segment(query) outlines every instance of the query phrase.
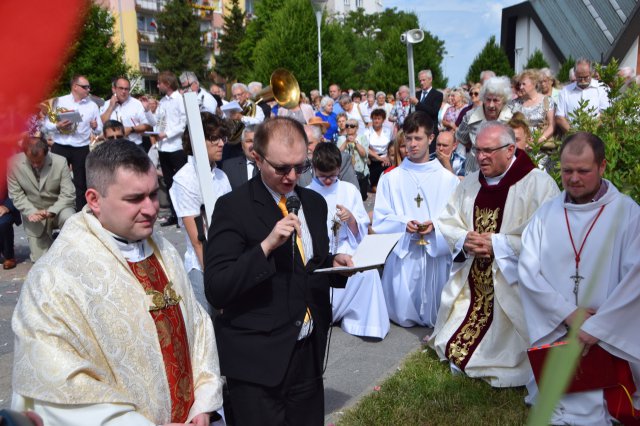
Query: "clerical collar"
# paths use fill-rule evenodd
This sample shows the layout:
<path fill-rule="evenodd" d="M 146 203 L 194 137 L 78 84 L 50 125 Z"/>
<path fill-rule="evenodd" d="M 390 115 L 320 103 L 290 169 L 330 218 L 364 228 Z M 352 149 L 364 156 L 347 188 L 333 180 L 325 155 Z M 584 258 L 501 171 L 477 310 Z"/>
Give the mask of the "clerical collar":
<path fill-rule="evenodd" d="M 135 241 L 130 241 L 115 234 L 107 231 L 114 241 L 116 245 L 128 262 L 138 262 L 147 258 L 153 253 L 153 249 L 146 239 Z"/>
<path fill-rule="evenodd" d="M 596 202 L 600 200 L 607 192 L 608 188 L 608 183 L 605 179 L 601 179 L 601 184 L 599 189 L 594 196 L 590 202 Z M 572 199 L 568 193 L 566 193 L 565 199 L 565 203 L 576 204 L 578 204 Z"/>
<path fill-rule="evenodd" d="M 502 179 L 506 175 L 513 165 L 516 159 L 516 156 L 514 155 L 509 166 L 506 171 L 502 174 L 498 176 L 492 177 L 486 177 L 485 175 L 485 179 L 487 183 L 487 185 L 492 186 L 499 184 Z"/>

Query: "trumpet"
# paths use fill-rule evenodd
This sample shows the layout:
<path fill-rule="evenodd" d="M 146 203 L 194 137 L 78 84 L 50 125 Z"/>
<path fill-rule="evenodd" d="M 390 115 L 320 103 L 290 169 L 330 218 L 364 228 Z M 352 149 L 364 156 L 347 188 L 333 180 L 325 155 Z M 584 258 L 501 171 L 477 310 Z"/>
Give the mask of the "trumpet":
<path fill-rule="evenodd" d="M 42 104 L 45 110 L 44 112 L 47 117 L 51 123 L 56 124 L 58 121 L 58 114 L 71 111 L 67 109 L 62 107 L 57 107 L 57 98 L 52 98 L 43 102 Z M 73 125 L 67 128 L 59 128 L 59 133 L 67 135 L 75 133 L 77 129 L 78 123 L 73 123 Z"/>

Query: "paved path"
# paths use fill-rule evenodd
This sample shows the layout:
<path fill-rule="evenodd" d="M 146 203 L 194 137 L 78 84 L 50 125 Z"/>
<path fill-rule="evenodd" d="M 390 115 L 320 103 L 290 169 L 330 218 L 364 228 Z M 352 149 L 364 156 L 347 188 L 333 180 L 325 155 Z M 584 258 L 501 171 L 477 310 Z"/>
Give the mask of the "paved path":
<path fill-rule="evenodd" d="M 325 373 L 325 424 L 336 423 L 342 411 L 357 402 L 361 396 L 374 391 L 374 386 L 394 372 L 407 354 L 419 348 L 422 338 L 429 330 L 419 327 L 406 329 L 392 325 L 389 335 L 382 341 L 357 337 L 344 333 L 338 326 L 333 327 L 327 366 Z M 25 277 L 32 265 L 28 260 L 28 246 L 22 228 L 16 228 L 16 254 L 20 264 L 11 271 L 0 270 L 0 409 L 9 407 L 11 394 L 11 373 L 13 358 L 13 334 L 11 328 L 11 317 Z M 185 230 L 172 227 L 168 229 L 156 226 L 156 232 L 162 234 L 174 244 L 182 253 L 185 249 Z M 367 210 L 372 210 L 373 196 L 366 203 Z"/>

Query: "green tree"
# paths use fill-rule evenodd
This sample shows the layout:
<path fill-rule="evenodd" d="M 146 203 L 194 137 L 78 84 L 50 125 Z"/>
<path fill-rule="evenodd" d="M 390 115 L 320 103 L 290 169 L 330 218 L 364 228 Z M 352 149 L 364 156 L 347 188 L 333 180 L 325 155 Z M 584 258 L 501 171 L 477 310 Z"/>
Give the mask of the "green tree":
<path fill-rule="evenodd" d="M 188 2 L 183 0 L 170 0 L 165 5 L 165 9 L 156 16 L 158 35 L 158 41 L 155 48 L 157 60 L 156 66 L 160 70 L 167 70 L 178 74 L 186 69 L 194 72 L 201 77 L 205 76 L 206 65 L 208 61 L 206 48 L 203 42 L 203 38 L 200 28 L 199 18 L 194 13 Z"/>
<path fill-rule="evenodd" d="M 533 54 L 529 57 L 526 66 L 525 64 L 525 69 L 534 69 L 549 68 L 549 65 L 545 59 L 543 53 L 538 49 L 536 49 Z"/>
<path fill-rule="evenodd" d="M 227 79 L 235 79 L 242 71 L 242 64 L 237 54 L 238 47 L 244 36 L 244 23 L 246 15 L 240 8 L 238 0 L 232 0 L 231 7 L 228 14 L 224 18 L 224 34 L 221 38 L 220 43 L 221 54 L 216 58 L 216 72 Z"/>
<path fill-rule="evenodd" d="M 273 17 L 276 12 L 282 8 L 284 0 L 261 0 L 255 4 L 255 13 L 251 18 L 246 26 L 245 34 L 239 44 L 236 55 L 242 65 L 241 70 L 237 76 L 238 80 L 245 81 L 249 81 L 255 62 L 254 55 L 254 51 L 259 41 L 263 38 L 273 22 Z"/>
<path fill-rule="evenodd" d="M 568 82 L 569 80 L 569 76 L 570 70 L 574 67 L 575 63 L 575 59 L 571 56 L 569 56 L 566 61 L 562 64 L 558 72 L 557 76 L 557 80 L 561 82 Z"/>
<path fill-rule="evenodd" d="M 495 36 L 491 36 L 482 50 L 474 59 L 466 76 L 466 81 L 471 82 L 478 82 L 480 74 L 483 70 L 493 70 L 498 76 L 502 75 L 510 77 L 513 76 L 514 72 L 505 53 L 496 41 Z"/>
<path fill-rule="evenodd" d="M 78 38 L 71 48 L 70 60 L 65 67 L 55 90 L 56 95 L 68 93 L 71 77 L 78 74 L 85 75 L 91 84 L 93 94 L 102 97 L 107 97 L 111 95 L 111 82 L 114 77 L 121 75 L 126 75 L 130 73 L 130 68 L 125 61 L 123 45 L 114 43 L 113 39 L 114 31 L 113 27 L 114 19 L 109 11 L 87 0 L 87 8 L 85 21 Z"/>

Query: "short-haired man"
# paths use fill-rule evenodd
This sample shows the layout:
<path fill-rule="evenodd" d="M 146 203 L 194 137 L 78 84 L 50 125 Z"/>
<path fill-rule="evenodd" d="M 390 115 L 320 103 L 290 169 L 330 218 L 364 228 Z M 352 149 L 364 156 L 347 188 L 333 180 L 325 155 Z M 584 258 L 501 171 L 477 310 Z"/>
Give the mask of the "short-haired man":
<path fill-rule="evenodd" d="M 442 360 L 448 360 L 453 371 L 463 371 L 467 376 L 486 380 L 493 387 L 521 386 L 528 383 L 532 375 L 526 352 L 528 336 L 518 290 L 517 264 L 520 251 L 520 233 L 539 206 L 559 192 L 556 184 L 549 175 L 536 168 L 525 152 L 516 149 L 513 130 L 505 124 L 493 121 L 480 125 L 473 150 L 481 170 L 464 177 L 437 222 L 455 259 L 451 277 L 442 292 L 442 302 L 430 344 Z"/>
<path fill-rule="evenodd" d="M 620 193 L 611 182 L 603 178 L 606 165 L 604 142 L 592 133 L 580 132 L 569 136 L 563 143 L 560 150 L 561 175 L 564 192 L 539 208 L 522 235 L 522 251 L 519 264 L 520 290 L 529 336 L 529 344 L 535 346 L 547 344 L 566 339 L 569 328 L 579 328 L 578 338 L 586 353 L 592 345 L 598 345 L 606 351 L 629 362 L 635 380 L 636 390 L 640 385 L 640 347 L 637 328 L 640 308 L 640 264 L 638 254 L 640 247 L 640 206 L 629 197 Z M 568 394 L 561 399 L 553 414 L 550 424 L 610 424 L 616 404 L 606 404 L 602 388 L 588 391 Z M 640 409 L 637 391 L 634 402 L 636 410 Z M 634 383 L 634 379 L 628 376 L 620 382 Z M 629 405 L 629 395 L 623 395 L 622 400 Z M 617 418 L 620 423 L 626 424 L 629 419 Z"/>
<path fill-rule="evenodd" d="M 382 283 L 390 319 L 399 325 L 406 327 L 417 325 L 433 327 L 440 302 L 440 293 L 449 275 L 452 258 L 440 229 L 434 224 L 459 182 L 458 178 L 447 170 L 437 161 L 429 161 L 429 146 L 432 139 L 434 124 L 426 113 L 419 111 L 408 116 L 403 125 L 407 156 L 398 167 L 383 175 L 378 184 L 373 216 L 373 230 L 377 233 L 404 233 L 385 264 Z"/>
<path fill-rule="evenodd" d="M 339 85 L 334 83 L 329 86 L 329 95 L 334 101 L 334 105 L 333 112 L 337 115 L 342 112 L 344 112 L 344 111 L 339 102 L 339 99 L 342 93 Z"/>
<path fill-rule="evenodd" d="M 103 125 L 103 136 L 104 140 L 111 140 L 120 139 L 125 137 L 125 130 L 124 125 L 120 122 L 116 120 L 106 120 Z"/>
<path fill-rule="evenodd" d="M 232 85 L 232 95 L 234 100 L 243 108 L 243 112 L 238 112 L 231 117 L 236 120 L 239 120 L 246 125 L 256 125 L 261 123 L 265 120 L 265 116 L 263 110 L 251 100 L 251 94 L 247 86 L 242 83 L 236 83 Z"/>
<path fill-rule="evenodd" d="M 438 116 L 443 100 L 443 94 L 439 90 L 432 88 L 433 78 L 431 70 L 427 69 L 419 71 L 418 78 L 420 85 L 420 90 L 413 94 L 409 101 L 414 107 L 414 111 L 422 111 L 428 114 L 431 119 L 434 123 L 438 123 Z M 434 128 L 434 142 L 439 134 L 437 124 Z M 435 152 L 435 142 L 430 147 L 430 152 Z"/>
<path fill-rule="evenodd" d="M 458 144 L 452 131 L 446 131 L 439 134 L 436 140 L 436 151 L 430 155 L 430 161 L 438 159 L 445 169 L 450 171 L 461 179 L 465 176 L 465 163 L 466 159 L 456 152 Z"/>
<path fill-rule="evenodd" d="M 594 113 L 597 117 L 604 109 L 609 108 L 610 102 L 606 88 L 597 79 L 593 78 L 593 71 L 591 61 L 584 58 L 579 58 L 575 64 L 575 73 L 576 81 L 565 86 L 560 92 L 558 100 L 558 105 L 555 113 L 556 123 L 564 133 L 571 128 L 570 115 L 579 107 L 579 103 L 585 99 L 588 103 L 588 108 L 595 108 Z"/>
<path fill-rule="evenodd" d="M 53 241 L 52 236 L 54 229 L 62 227 L 69 217 L 75 213 L 75 190 L 67 163 L 64 157 L 49 152 L 47 141 L 41 136 L 25 137 L 22 142 L 23 152 L 15 156 L 9 169 L 8 182 L 9 196 L 21 214 L 30 249 L 30 258 L 34 262 L 40 258 L 49 248 Z"/>
<path fill-rule="evenodd" d="M 186 71 L 179 75 L 179 78 L 182 90 L 182 93 L 187 92 L 192 92 L 196 93 L 199 107 L 201 112 L 208 112 L 217 116 L 219 106 L 215 98 L 208 92 L 200 87 L 199 81 L 195 73 L 191 71 Z"/>
<path fill-rule="evenodd" d="M 168 71 L 164 71 L 158 74 L 158 89 L 164 96 L 160 101 L 156 115 L 158 136 L 158 145 L 159 160 L 166 187 L 169 191 L 173 183 L 173 176 L 187 163 L 187 158 L 182 146 L 182 136 L 186 127 L 186 116 L 183 98 L 178 89 L 178 81 L 174 74 Z M 160 226 L 166 226 L 177 225 L 177 219 L 173 205 L 170 202 L 171 214 Z"/>
<path fill-rule="evenodd" d="M 124 127 L 124 135 L 130 140 L 142 146 L 143 140 L 143 133 L 152 129 L 149 119 L 150 114 L 139 100 L 130 95 L 131 89 L 130 81 L 125 76 L 121 76 L 114 79 L 112 83 L 112 97 L 103 106 L 101 110 L 101 119 L 103 123 L 109 120 L 114 120 L 120 122 Z M 146 152 L 151 147 L 145 147 Z"/>
<path fill-rule="evenodd" d="M 218 199 L 208 236 L 213 243 L 206 246 L 205 259 L 205 287 L 208 300 L 222 312 L 215 321 L 221 370 L 227 381 L 231 410 L 237 424 L 247 425 L 280 424 L 322 425 L 324 418 L 322 367 L 331 315 L 328 286 L 345 286 L 346 279 L 337 275 L 313 274 L 314 269 L 333 265 L 352 265 L 350 256 L 343 254 L 329 255 L 329 239 L 326 232 L 327 206 L 323 198 L 313 191 L 297 186 L 297 177 L 310 167 L 307 155 L 307 143 L 303 125 L 290 118 L 275 117 L 259 126 L 255 134 L 253 155 L 261 173 L 246 184 Z M 296 196 L 300 206 L 295 214 L 285 204 L 292 196 Z"/>
<path fill-rule="evenodd" d="M 59 116 L 58 112 L 79 112 L 82 121 L 75 123 L 67 119 L 51 122 L 48 115 L 45 120 L 45 127 L 47 134 L 51 135 L 54 142 L 51 152 L 63 156 L 73 171 L 73 181 L 75 188 L 75 199 L 76 210 L 80 210 L 86 202 L 84 196 L 86 188 L 85 161 L 89 151 L 89 147 L 92 136 L 99 135 L 102 131 L 102 122 L 97 104 L 89 98 L 91 88 L 88 79 L 81 75 L 76 75 L 71 80 L 71 94 L 52 99 L 51 108 Z"/>
<path fill-rule="evenodd" d="M 226 159 L 222 164 L 222 169 L 227 176 L 232 189 L 234 190 L 248 181 L 253 177 L 260 174 L 252 154 L 254 142 L 255 126 L 249 125 L 244 128 L 241 135 L 241 146 L 244 155 Z"/>
<path fill-rule="evenodd" d="M 199 426 L 209 425 L 209 414 L 222 406 L 221 385 L 214 335 L 210 320 L 195 299 L 179 254 L 164 238 L 152 235 L 158 211 L 158 183 L 155 169 L 148 156 L 133 143 L 125 140 L 117 140 L 97 146 L 87 158 L 87 208 L 69 219 L 49 251 L 28 273 L 11 323 L 16 337 L 13 376 L 13 409 L 31 408 L 41 415 L 45 424 L 81 425 L 94 424 L 159 425 L 190 422 Z"/>

